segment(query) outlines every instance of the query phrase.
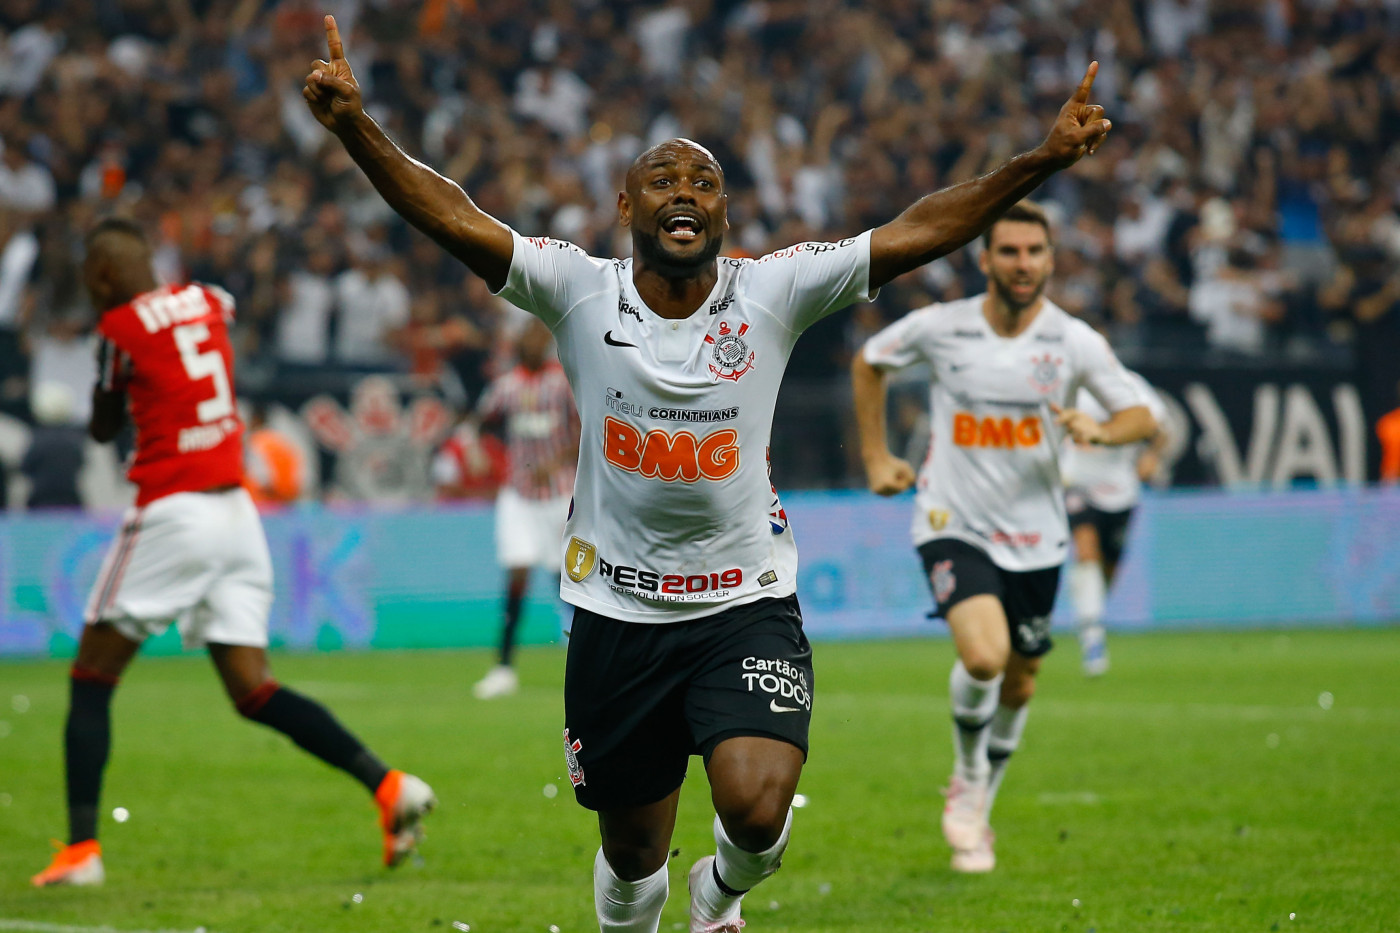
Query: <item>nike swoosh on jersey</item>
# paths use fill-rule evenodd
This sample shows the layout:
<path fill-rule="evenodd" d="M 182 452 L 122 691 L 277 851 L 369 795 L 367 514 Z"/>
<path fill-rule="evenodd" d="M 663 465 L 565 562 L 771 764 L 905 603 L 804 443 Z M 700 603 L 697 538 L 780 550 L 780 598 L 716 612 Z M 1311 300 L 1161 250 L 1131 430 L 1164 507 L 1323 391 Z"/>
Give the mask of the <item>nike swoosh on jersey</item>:
<path fill-rule="evenodd" d="M 777 704 L 776 700 L 770 700 L 770 711 L 777 713 L 796 712 L 800 711 L 800 708 L 794 707 L 788 707 Z"/>
<path fill-rule="evenodd" d="M 611 329 L 605 333 L 604 339 L 605 343 L 611 346 L 622 347 L 629 347 L 636 348 L 637 344 L 617 340 L 612 337 Z"/>

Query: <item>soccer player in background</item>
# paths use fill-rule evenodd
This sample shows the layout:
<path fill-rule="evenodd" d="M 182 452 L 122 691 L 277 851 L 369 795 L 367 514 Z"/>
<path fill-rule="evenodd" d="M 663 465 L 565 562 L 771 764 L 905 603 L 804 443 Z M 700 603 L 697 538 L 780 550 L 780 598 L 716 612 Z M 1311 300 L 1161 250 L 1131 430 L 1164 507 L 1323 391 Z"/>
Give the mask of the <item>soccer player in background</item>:
<path fill-rule="evenodd" d="M 1133 512 L 1141 497 L 1142 483 L 1154 477 L 1168 438 L 1165 432 L 1166 410 L 1155 390 L 1140 375 L 1126 370 L 1126 375 L 1148 407 L 1158 428 L 1145 443 L 1111 446 L 1076 443 L 1066 438 L 1061 463 L 1069 521 L 1074 543 L 1075 558 L 1069 570 L 1069 593 L 1075 612 L 1083 673 L 1089 677 L 1102 676 L 1110 665 L 1102 618 L 1105 601 L 1119 565 Z M 1080 388 L 1074 407 L 1101 423 L 1111 417 L 1087 389 Z"/>
<path fill-rule="evenodd" d="M 482 425 L 502 425 L 509 455 L 509 476 L 497 495 L 495 510 L 495 538 L 498 563 L 507 571 L 506 596 L 499 651 L 499 663 L 472 688 L 475 697 L 486 700 L 515 693 L 518 688 L 518 675 L 512 665 L 517 631 L 532 566 L 557 577 L 560 571 L 563 528 L 568 515 L 579 448 L 579 423 L 568 382 L 559 363 L 551 357 L 552 334 L 540 320 L 531 318 L 517 340 L 517 366 L 489 384 L 478 403 L 476 414 Z"/>
<path fill-rule="evenodd" d="M 942 822 L 956 872 L 986 872 L 996 865 L 988 817 L 1008 762 L 1019 743 L 1042 657 L 1051 649 L 1050 616 L 1069 537 L 1057 457 L 1062 433 L 1083 444 L 1130 444 L 1147 438 L 1155 429 L 1148 407 L 1101 336 L 1042 296 L 1054 265 L 1050 226 L 1041 208 L 1023 202 L 1008 209 L 984 234 L 980 265 L 989 283 L 985 294 L 917 309 L 870 338 L 852 362 L 855 411 L 870 490 L 882 495 L 898 494 L 918 482 L 911 533 L 940 616 L 947 621 L 958 656 L 950 677 L 955 763 Z M 886 373 L 919 363 L 931 367 L 929 453 L 919 473 L 888 449 L 885 422 Z M 1112 415 L 1103 423 L 1070 406 L 1080 386 L 1088 389 Z"/>
<path fill-rule="evenodd" d="M 138 494 L 103 564 L 87 605 L 86 620 L 71 673 L 71 701 L 64 737 L 70 841 L 32 881 L 36 885 L 100 885 L 105 875 L 97 833 L 99 796 L 110 744 L 110 703 L 120 677 L 147 637 L 161 633 L 175 619 L 186 647 L 206 645 L 230 699 L 242 716 L 282 732 L 305 750 L 363 783 L 379 806 L 385 863 L 396 866 L 421 839 L 420 821 L 436 804 L 431 790 L 421 779 L 387 767 L 320 704 L 278 683 L 271 675 L 267 654 L 269 610 L 273 596 L 271 559 L 257 510 L 243 485 L 243 426 L 234 404 L 232 360 L 228 329 L 234 311 L 232 298 L 219 287 L 157 285 L 149 243 L 135 222 L 115 218 L 99 222 L 87 236 L 83 276 L 94 306 L 99 310 L 99 381 L 94 390 L 90 433 L 99 443 L 113 441 L 131 412 L 137 444 L 129 476 Z"/>
<path fill-rule="evenodd" d="M 690 868 L 690 929 L 710 933 L 739 930 L 742 896 L 778 868 L 790 834 L 792 800 L 807 752 L 814 675 L 796 596 L 797 549 L 768 475 L 766 453 L 779 383 L 797 337 L 820 318 L 872 295 L 880 285 L 970 241 L 1009 206 L 1101 143 L 1111 126 L 1088 100 L 1093 64 L 1040 146 L 985 176 L 924 197 L 888 225 L 836 243 L 802 243 L 758 260 L 719 258 L 728 224 L 723 171 L 708 150 L 688 140 L 670 139 L 635 159 L 618 199 L 619 220 L 631 233 L 633 257 L 623 260 L 590 257 L 572 244 L 541 237 L 525 238 L 479 209 L 458 185 L 402 153 L 365 112 L 333 18 L 326 17 L 329 61 L 315 61 L 302 92 L 316 118 L 334 133 L 391 207 L 465 263 L 495 291 L 541 319 L 552 331 L 578 407 L 582 439 L 573 510 L 566 527 L 561 595 L 576 608 L 566 662 L 564 750 L 577 800 L 598 814 L 602 845 L 594 860 L 594 900 L 600 931 L 655 931 L 668 890 L 667 864 L 679 793 L 691 754 L 703 756 L 715 809 L 715 852 Z"/>

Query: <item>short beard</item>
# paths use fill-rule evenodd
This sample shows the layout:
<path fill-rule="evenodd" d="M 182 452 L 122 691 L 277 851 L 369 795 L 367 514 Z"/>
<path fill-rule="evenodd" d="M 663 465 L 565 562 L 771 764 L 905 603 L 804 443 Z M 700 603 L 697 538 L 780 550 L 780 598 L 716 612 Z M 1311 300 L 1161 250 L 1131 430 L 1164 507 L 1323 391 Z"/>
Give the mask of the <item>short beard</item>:
<path fill-rule="evenodd" d="M 634 254 L 641 258 L 647 267 L 667 278 L 691 278 L 713 263 L 720 252 L 723 242 L 722 236 L 708 238 L 704 249 L 694 256 L 676 257 L 665 249 L 658 235 L 639 231 L 634 228 L 632 234 Z"/>
<path fill-rule="evenodd" d="M 988 276 L 991 285 L 1001 303 L 1014 313 L 1018 314 L 1026 310 L 1037 302 L 1042 296 L 1048 281 L 1048 277 L 1040 282 L 1028 299 L 1022 302 L 1013 298 L 1009 290 L 996 277 Z"/>

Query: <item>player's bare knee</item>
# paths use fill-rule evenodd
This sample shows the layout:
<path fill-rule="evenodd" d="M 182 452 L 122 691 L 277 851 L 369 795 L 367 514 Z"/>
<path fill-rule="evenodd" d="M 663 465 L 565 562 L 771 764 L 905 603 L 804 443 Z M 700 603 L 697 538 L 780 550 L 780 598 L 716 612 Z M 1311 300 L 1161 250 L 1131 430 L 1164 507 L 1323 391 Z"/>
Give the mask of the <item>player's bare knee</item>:
<path fill-rule="evenodd" d="M 786 823 L 790 797 L 779 792 L 774 787 L 716 809 L 729 839 L 741 848 L 751 852 L 761 852 L 775 844 L 780 837 Z"/>
<path fill-rule="evenodd" d="M 669 855 L 669 844 L 648 844 L 604 839 L 602 846 L 604 855 L 614 874 L 623 881 L 635 881 L 648 877 L 657 871 L 667 862 Z"/>
<path fill-rule="evenodd" d="M 973 678 L 983 681 L 994 679 L 1005 672 L 1007 664 L 1005 652 L 992 647 L 979 645 L 970 647 L 964 650 L 961 655 L 962 664 Z"/>

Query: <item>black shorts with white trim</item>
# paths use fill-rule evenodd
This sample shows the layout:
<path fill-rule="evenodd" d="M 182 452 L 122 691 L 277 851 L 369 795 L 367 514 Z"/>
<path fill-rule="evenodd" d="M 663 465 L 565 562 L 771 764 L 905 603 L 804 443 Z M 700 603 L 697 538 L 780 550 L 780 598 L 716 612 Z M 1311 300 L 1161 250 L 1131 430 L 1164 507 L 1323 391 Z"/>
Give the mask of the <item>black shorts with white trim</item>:
<path fill-rule="evenodd" d="M 565 682 L 565 754 L 577 799 L 587 809 L 602 810 L 646 805 L 665 798 L 683 782 L 690 755 L 709 757 L 724 739 L 742 736 L 766 737 L 790 743 L 807 754 L 813 687 L 811 649 L 804 633 L 796 596 L 763 599 L 698 619 L 666 624 L 631 623 L 576 609 L 569 641 Z"/>
<path fill-rule="evenodd" d="M 978 595 L 993 595 L 1001 602 L 1006 616 L 1013 650 L 1025 657 L 1040 657 L 1054 648 L 1050 632 L 1051 619 L 1061 568 L 1057 566 L 1029 571 L 1009 571 L 997 566 L 984 550 L 960 539 L 943 538 L 923 543 L 917 548 L 936 606 L 935 615 L 944 618 L 951 608 L 966 599 Z"/>
<path fill-rule="evenodd" d="M 1100 510 L 1072 491 L 1066 498 L 1069 514 L 1069 524 L 1072 529 L 1082 525 L 1089 525 L 1095 528 L 1098 535 L 1100 550 L 1106 563 L 1115 566 L 1121 559 L 1125 545 L 1133 508 L 1117 511 Z"/>

